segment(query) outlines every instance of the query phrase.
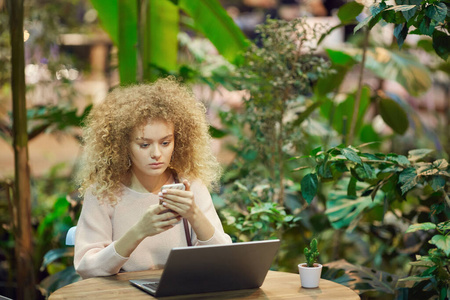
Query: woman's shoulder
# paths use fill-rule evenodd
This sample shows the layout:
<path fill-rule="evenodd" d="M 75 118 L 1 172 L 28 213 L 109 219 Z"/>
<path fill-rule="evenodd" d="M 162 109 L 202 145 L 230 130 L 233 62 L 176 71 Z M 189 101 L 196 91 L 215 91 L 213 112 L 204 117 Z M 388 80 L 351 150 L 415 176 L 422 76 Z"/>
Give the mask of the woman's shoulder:
<path fill-rule="evenodd" d="M 209 190 L 207 186 L 200 180 L 199 179 L 195 179 L 191 181 L 190 182 L 190 189 L 195 193 L 208 193 L 209 195 Z"/>
<path fill-rule="evenodd" d="M 98 189 L 97 185 L 93 184 L 87 188 L 85 193 L 84 194 L 84 202 L 88 201 L 89 202 L 93 202 L 98 203 L 98 205 L 114 206 L 116 204 L 125 196 L 126 196 L 131 193 L 132 190 L 130 189 L 125 188 L 125 186 L 121 185 L 118 189 L 113 195 L 114 195 L 114 199 L 110 199 L 107 194 Z"/>

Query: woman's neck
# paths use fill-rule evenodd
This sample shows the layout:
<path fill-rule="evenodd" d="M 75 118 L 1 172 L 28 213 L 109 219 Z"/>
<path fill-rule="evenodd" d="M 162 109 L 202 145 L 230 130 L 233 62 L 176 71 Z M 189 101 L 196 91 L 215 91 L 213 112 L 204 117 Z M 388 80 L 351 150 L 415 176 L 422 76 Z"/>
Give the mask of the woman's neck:
<path fill-rule="evenodd" d="M 172 178 L 172 174 L 170 170 L 168 168 L 162 175 L 156 178 L 148 179 L 147 177 L 145 181 L 138 178 L 134 172 L 131 172 L 131 178 L 129 188 L 133 189 L 135 191 L 143 193 L 145 192 L 149 192 L 155 194 L 157 194 L 160 190 L 161 186 L 162 186 L 167 183 Z"/>

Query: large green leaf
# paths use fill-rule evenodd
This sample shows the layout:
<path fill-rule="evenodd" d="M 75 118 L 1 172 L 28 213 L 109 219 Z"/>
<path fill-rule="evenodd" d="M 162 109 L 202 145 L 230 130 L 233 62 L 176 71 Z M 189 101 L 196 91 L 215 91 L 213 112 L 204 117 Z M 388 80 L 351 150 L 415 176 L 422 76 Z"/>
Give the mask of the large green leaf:
<path fill-rule="evenodd" d="M 433 33 L 433 40 L 432 44 L 434 49 L 439 56 L 444 60 L 448 62 L 449 61 L 450 53 L 450 47 L 448 46 L 450 43 L 450 35 L 446 34 L 446 33 L 439 30 L 435 30 Z"/>
<path fill-rule="evenodd" d="M 334 104 L 330 101 L 324 103 L 320 108 L 321 114 L 325 117 L 333 120 L 332 127 L 338 132 L 345 135 L 344 129 L 346 125 L 346 130 L 348 130 L 348 127 L 352 120 L 353 116 L 353 112 L 355 100 L 355 94 L 349 94 L 345 100 L 341 102 L 334 108 L 333 107 Z M 358 117 L 355 128 L 355 132 L 358 136 L 363 123 L 364 116 L 369 106 L 370 102 L 370 89 L 365 85 L 362 90 L 361 96 L 361 100 L 358 114 Z"/>
<path fill-rule="evenodd" d="M 438 23 L 444 22 L 445 19 L 447 14 L 447 8 L 445 4 L 443 3 L 435 3 L 428 6 L 427 6 L 425 14 L 431 19 L 434 20 Z"/>
<path fill-rule="evenodd" d="M 422 64 L 418 61 L 416 57 L 408 53 L 377 47 L 376 48 L 368 50 L 366 60 L 365 67 L 373 72 L 382 79 L 392 80 L 397 82 L 403 86 L 411 95 L 416 96 L 423 94 L 431 87 L 431 76 L 429 70 Z M 350 55 L 359 62 L 361 62 L 362 56 L 362 50 L 354 48 L 352 49 L 341 50 Z"/>
<path fill-rule="evenodd" d="M 118 25 L 118 19 L 119 15 L 118 8 L 118 1 L 116 0 L 111 1 L 97 0 L 90 0 L 91 3 L 95 10 L 97 11 L 99 20 L 100 20 L 100 24 L 103 28 L 109 35 L 114 44 L 118 45 L 118 35 L 119 37 L 118 30 L 119 30 Z M 136 5 L 135 1 L 131 2 Z"/>
<path fill-rule="evenodd" d="M 170 1 L 149 1 L 147 6 L 140 7 L 145 11 L 140 14 L 146 18 L 142 18 L 140 27 L 141 37 L 139 40 L 142 45 L 141 49 L 143 77 L 144 81 L 155 81 L 158 72 L 152 72 L 155 66 L 160 69 L 169 70 L 173 70 L 177 69 L 178 42 L 177 38 L 179 30 L 179 8 Z"/>
<path fill-rule="evenodd" d="M 349 2 L 340 7 L 337 14 L 338 17 L 342 23 L 348 23 L 355 20 L 357 16 L 361 13 L 364 7 L 365 6 L 361 4 L 356 2 Z"/>
<path fill-rule="evenodd" d="M 396 2 L 401 5 L 414 5 L 415 7 L 411 9 L 403 11 L 402 12 L 403 15 L 407 21 L 413 17 L 419 8 L 421 3 L 421 0 L 397 0 Z"/>
<path fill-rule="evenodd" d="M 333 64 L 340 65 L 349 66 L 347 65 L 353 66 L 356 62 L 354 56 L 349 54 L 344 51 L 332 49 L 326 49 L 326 51 L 330 59 L 333 63 Z"/>
<path fill-rule="evenodd" d="M 426 223 L 413 224 L 409 226 L 409 227 L 406 232 L 407 233 L 415 232 L 421 230 L 431 230 L 436 229 L 436 225 L 435 224 L 430 222 L 426 222 Z"/>
<path fill-rule="evenodd" d="M 322 100 L 327 94 L 337 90 L 343 81 L 346 75 L 350 68 L 351 67 L 340 65 L 336 65 L 334 63 L 332 67 L 333 71 L 323 77 L 319 78 L 316 83 L 314 87 L 314 97 L 316 98 L 316 102 Z"/>
<path fill-rule="evenodd" d="M 450 236 L 437 235 L 433 236 L 429 243 L 435 245 L 440 249 L 444 251 L 447 256 L 449 256 L 450 254 Z"/>
<path fill-rule="evenodd" d="M 122 84 L 135 82 L 137 73 L 137 21 L 138 1 L 122 0 L 113 1 L 91 0 L 93 7 L 97 10 L 100 22 L 115 44 L 119 46 L 119 71 Z M 241 52 L 248 46 L 249 42 L 239 28 L 229 16 L 217 0 L 180 0 L 177 5 L 193 19 L 195 28 L 199 29 L 214 45 L 220 54 L 232 62 L 237 62 Z M 175 4 L 178 1 L 161 0 L 157 1 L 149 1 L 149 10 L 146 15 L 149 20 L 146 21 L 145 40 L 146 47 L 143 69 L 146 79 L 149 75 L 152 66 L 163 68 L 167 70 L 175 69 L 177 56 L 176 38 L 178 31 L 178 20 L 179 16 Z"/>
<path fill-rule="evenodd" d="M 239 28 L 229 16 L 221 5 L 219 1 L 215 0 L 179 0 L 178 4 L 180 8 L 193 18 L 195 23 L 195 27 L 200 29 L 203 34 L 212 42 L 217 49 L 219 53 L 231 62 L 235 62 L 239 58 L 239 54 L 244 51 L 249 44 L 249 42 Z"/>
<path fill-rule="evenodd" d="M 408 152 L 408 157 L 410 161 L 416 161 L 420 160 L 424 158 L 429 154 L 435 151 L 434 149 L 413 149 Z"/>
<path fill-rule="evenodd" d="M 386 48 L 376 47 L 373 51 L 369 51 L 369 53 L 366 64 L 366 67 L 382 78 L 395 81 L 402 85 L 411 95 L 416 96 L 423 94 L 431 87 L 431 76 L 429 70 L 417 60 L 415 56 L 403 52 L 385 49 Z"/>
<path fill-rule="evenodd" d="M 34 107 L 27 110 L 27 118 L 29 123 L 28 128 L 29 129 L 28 138 L 30 140 L 37 136 L 44 131 L 48 133 L 55 130 L 63 130 L 72 126 L 77 127 L 81 125 L 89 113 L 93 105 L 87 105 L 81 115 L 77 115 L 78 108 L 59 106 L 50 106 Z"/>
<path fill-rule="evenodd" d="M 318 179 L 316 174 L 312 173 L 305 175 L 301 182 L 301 192 L 303 197 L 306 201 L 309 205 L 315 196 L 316 196 L 318 188 Z"/>
<path fill-rule="evenodd" d="M 395 101 L 391 99 L 387 98 L 382 98 L 378 103 L 379 112 L 385 123 L 394 130 L 397 134 L 403 135 L 406 131 L 409 125 L 408 117 L 406 113 L 400 105 Z"/>
<path fill-rule="evenodd" d="M 121 84 L 127 84 L 136 82 L 137 68 L 137 11 L 137 1 L 123 0 L 103 1 L 105 0 L 91 0 L 91 4 L 97 11 L 101 26 L 109 35 L 114 44 L 118 46 L 119 69 L 119 73 Z"/>
<path fill-rule="evenodd" d="M 118 0 L 118 47 L 119 69 L 120 81 L 122 85 L 124 85 L 136 82 L 137 76 L 137 23 L 137 2 L 128 0 Z"/>
<path fill-rule="evenodd" d="M 441 176 L 434 176 L 429 180 L 429 184 L 435 192 L 436 191 L 437 191 L 444 188 L 446 183 L 446 180 Z"/>
<path fill-rule="evenodd" d="M 356 198 L 347 195 L 348 180 L 342 180 L 339 184 L 342 188 L 331 191 L 328 196 L 326 207 L 327 208 L 325 212 L 333 228 L 338 229 L 347 227 L 361 215 L 364 211 L 374 207 L 383 205 L 384 192 L 378 191 L 373 201 L 372 200 L 371 196 L 361 197 Z M 358 181 L 357 190 L 361 190 L 367 186 L 367 184 L 359 183 Z"/>
<path fill-rule="evenodd" d="M 389 273 L 351 264 L 345 260 L 338 260 L 324 265 L 323 275 L 321 277 L 338 283 L 348 287 L 360 294 L 371 291 L 383 292 L 389 294 L 394 294 L 396 290 L 396 285 L 400 277 Z"/>
<path fill-rule="evenodd" d="M 410 190 L 417 185 L 417 174 L 415 168 L 409 167 L 400 173 L 399 178 L 399 182 L 401 186 L 402 195 L 409 191 Z"/>
<path fill-rule="evenodd" d="M 361 158 L 358 155 L 356 151 L 350 148 L 346 147 L 346 148 L 341 149 L 341 153 L 348 159 L 359 164 L 362 164 Z"/>

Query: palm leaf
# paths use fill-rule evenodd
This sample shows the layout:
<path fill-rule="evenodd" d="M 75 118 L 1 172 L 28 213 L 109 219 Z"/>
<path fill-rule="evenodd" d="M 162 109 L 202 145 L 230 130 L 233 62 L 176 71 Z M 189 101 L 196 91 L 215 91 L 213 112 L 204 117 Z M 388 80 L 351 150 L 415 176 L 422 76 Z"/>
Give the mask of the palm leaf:
<path fill-rule="evenodd" d="M 365 267 L 351 264 L 345 260 L 341 260 L 335 261 L 324 265 L 322 276 L 322 278 L 330 280 L 346 286 L 360 294 L 371 291 L 383 292 L 389 294 L 394 294 L 399 277 L 386 272 L 380 271 Z"/>
<path fill-rule="evenodd" d="M 240 29 L 228 15 L 221 5 L 218 0 L 180 0 L 178 4 L 182 10 L 192 17 L 195 23 L 195 27 L 199 29 L 214 45 L 220 54 L 226 58 L 229 62 L 235 62 L 239 58 L 239 54 L 250 44 Z"/>

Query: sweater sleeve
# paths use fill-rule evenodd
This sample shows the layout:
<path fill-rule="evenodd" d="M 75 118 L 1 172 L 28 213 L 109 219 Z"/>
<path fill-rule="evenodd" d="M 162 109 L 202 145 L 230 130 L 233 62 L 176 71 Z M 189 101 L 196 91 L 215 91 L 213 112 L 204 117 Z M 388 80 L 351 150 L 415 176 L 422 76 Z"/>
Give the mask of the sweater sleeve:
<path fill-rule="evenodd" d="M 112 275 L 118 273 L 121 268 L 128 258 L 123 257 L 116 252 L 112 238 L 112 225 L 111 221 L 112 209 L 108 204 L 104 203 L 100 204 L 96 197 L 88 192 L 85 196 L 83 206 L 77 226 L 75 237 L 74 264 L 75 269 L 83 279 L 91 277 Z"/>
<path fill-rule="evenodd" d="M 191 234 L 192 244 L 196 246 L 204 245 L 221 244 L 228 244 L 233 243 L 229 235 L 225 233 L 220 219 L 216 211 L 210 194 L 206 186 L 196 180 L 192 185 L 192 190 L 195 196 L 195 202 L 205 215 L 214 227 L 215 231 L 213 235 L 209 240 L 205 241 L 198 240 L 196 234 L 191 229 Z"/>

